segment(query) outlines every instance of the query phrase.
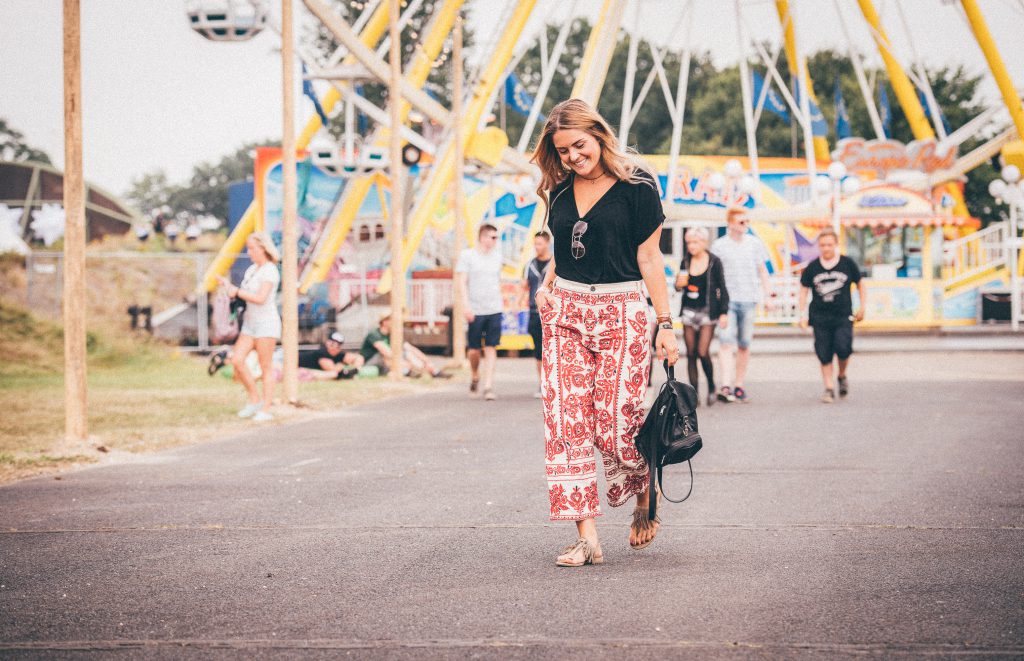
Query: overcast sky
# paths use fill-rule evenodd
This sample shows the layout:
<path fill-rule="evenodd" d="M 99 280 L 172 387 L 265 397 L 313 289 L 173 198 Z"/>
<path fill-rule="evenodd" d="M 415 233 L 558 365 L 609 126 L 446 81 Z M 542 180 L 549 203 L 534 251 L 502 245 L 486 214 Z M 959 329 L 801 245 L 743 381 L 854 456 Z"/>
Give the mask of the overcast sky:
<path fill-rule="evenodd" d="M 197 161 L 215 161 L 245 142 L 279 136 L 281 122 L 279 41 L 270 30 L 245 43 L 212 43 L 190 31 L 181 0 L 82 0 L 84 158 L 87 180 L 120 195 L 134 177 L 162 167 L 174 182 L 186 178 Z M 0 113 L 36 147 L 47 151 L 59 167 L 63 162 L 61 1 L 57 0 L 0 0 Z M 900 0 L 919 56 L 930 67 L 963 63 L 971 72 L 987 73 L 985 62 L 963 18 L 958 4 L 935 0 Z M 735 62 L 739 51 L 734 3 L 723 0 L 695 0 L 696 12 L 690 40 L 696 50 L 710 50 L 719 64 Z M 1017 88 L 1024 86 L 1024 0 L 980 0 L 992 32 Z M 793 0 L 798 38 L 807 51 L 846 47 L 833 2 L 828 0 Z M 680 49 L 686 38 L 685 24 L 677 27 L 684 0 L 639 0 L 639 15 L 629 8 L 624 23 L 658 43 Z M 505 12 L 514 3 L 504 0 L 467 0 L 469 20 L 478 37 L 478 53 L 494 42 Z M 773 1 L 743 0 L 743 14 L 758 39 L 778 42 L 781 37 Z M 894 0 L 875 0 L 902 62 L 909 62 L 912 52 Z M 854 0 L 839 0 L 855 40 L 876 66 L 880 64 Z M 572 3 L 567 0 L 539 0 L 526 32 L 534 36 L 544 22 L 564 20 Z M 595 18 L 600 5 L 599 0 L 578 0 L 577 11 Z M 981 89 L 987 101 L 1001 103 L 994 82 L 989 78 Z M 312 106 L 297 95 L 300 128 Z M 311 20 L 299 2 L 296 13 L 304 23 Z"/>

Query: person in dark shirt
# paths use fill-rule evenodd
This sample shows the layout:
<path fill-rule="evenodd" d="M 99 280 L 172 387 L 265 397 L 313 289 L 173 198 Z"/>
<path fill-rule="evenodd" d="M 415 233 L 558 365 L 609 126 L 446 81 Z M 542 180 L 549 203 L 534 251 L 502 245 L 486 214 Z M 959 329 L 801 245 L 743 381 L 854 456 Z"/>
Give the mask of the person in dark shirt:
<path fill-rule="evenodd" d="M 866 306 L 866 290 L 859 267 L 852 259 L 838 253 L 838 238 L 834 230 L 827 228 L 818 235 L 819 258 L 814 260 L 804 269 L 800 280 L 801 286 L 797 308 L 801 313 L 800 326 L 805 329 L 810 325 L 814 331 L 814 349 L 820 364 L 824 387 L 822 402 L 831 404 L 835 398 L 835 385 L 833 379 L 833 360 L 837 358 L 839 397 L 845 397 L 848 393 L 847 369 L 853 349 L 853 322 L 863 320 Z M 853 314 L 851 288 L 855 283 L 858 287 L 859 305 L 857 312 Z M 809 292 L 812 297 L 807 315 L 803 315 Z"/>
<path fill-rule="evenodd" d="M 543 335 L 540 315 L 536 304 L 535 297 L 551 263 L 552 256 L 550 248 L 551 238 L 550 234 L 544 230 L 535 234 L 534 239 L 535 257 L 529 262 L 524 270 L 519 308 L 522 309 L 528 305 L 529 313 L 528 331 L 533 341 L 538 377 L 541 376 Z M 534 395 L 535 399 L 541 397 L 541 390 L 539 385 Z"/>
<path fill-rule="evenodd" d="M 390 334 L 391 330 L 391 316 L 388 311 L 380 317 L 378 327 L 368 332 L 362 344 L 359 352 L 366 365 L 378 367 L 382 375 L 387 373 L 391 358 Z M 406 376 L 418 376 L 425 373 L 440 379 L 449 379 L 451 375 L 434 366 L 423 352 L 409 343 L 405 342 L 401 364 L 402 368 L 402 374 Z"/>
<path fill-rule="evenodd" d="M 683 326 L 683 333 L 687 354 L 689 380 L 694 389 L 698 389 L 698 376 L 697 362 L 701 363 L 707 382 L 707 403 L 709 407 L 717 401 L 713 366 L 709 351 L 716 327 L 725 327 L 728 321 L 729 295 L 726 287 L 722 263 L 714 254 L 708 251 L 708 231 L 703 228 L 689 228 L 685 234 L 686 252 L 682 260 L 675 284 L 676 290 L 682 292 L 680 314 Z"/>
<path fill-rule="evenodd" d="M 312 377 L 319 380 L 340 379 L 351 378 L 358 374 L 359 369 L 364 363 L 363 357 L 357 352 L 345 352 L 343 348 L 344 336 L 339 332 L 333 332 L 318 349 L 300 352 L 298 366 L 311 372 Z"/>
<path fill-rule="evenodd" d="M 649 468 L 632 441 L 644 420 L 644 400 L 651 349 L 647 295 L 651 297 L 658 324 L 655 346 L 659 359 L 674 364 L 680 357 L 671 319 L 660 239 L 664 214 L 657 179 L 621 147 L 606 121 L 588 103 L 572 98 L 552 108 L 531 159 L 542 171 L 538 193 L 546 204 L 554 244 L 553 259 L 535 297 L 543 328 L 542 387 L 546 466 L 551 521 L 575 521 L 577 537 L 556 559 L 557 566 L 576 567 L 603 562 L 594 519 L 600 512 L 597 453 L 601 455 L 609 504 L 614 507 L 636 500 L 628 543 L 633 549 L 645 549 L 655 538 L 660 522 L 648 518 L 649 490 Z"/>

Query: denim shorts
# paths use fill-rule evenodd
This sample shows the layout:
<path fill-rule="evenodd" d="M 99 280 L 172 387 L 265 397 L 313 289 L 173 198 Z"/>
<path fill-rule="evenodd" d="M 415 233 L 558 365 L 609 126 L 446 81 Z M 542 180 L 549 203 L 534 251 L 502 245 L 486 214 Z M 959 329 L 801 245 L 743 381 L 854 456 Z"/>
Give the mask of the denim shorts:
<path fill-rule="evenodd" d="M 473 321 L 469 323 L 467 331 L 467 349 L 478 350 L 482 347 L 496 347 L 501 343 L 502 323 L 502 312 L 486 315 L 476 315 Z"/>
<path fill-rule="evenodd" d="M 728 326 L 719 332 L 719 343 L 726 345 L 734 345 L 744 349 L 749 348 L 752 339 L 756 309 L 756 303 L 750 302 L 730 302 L 728 312 Z"/>

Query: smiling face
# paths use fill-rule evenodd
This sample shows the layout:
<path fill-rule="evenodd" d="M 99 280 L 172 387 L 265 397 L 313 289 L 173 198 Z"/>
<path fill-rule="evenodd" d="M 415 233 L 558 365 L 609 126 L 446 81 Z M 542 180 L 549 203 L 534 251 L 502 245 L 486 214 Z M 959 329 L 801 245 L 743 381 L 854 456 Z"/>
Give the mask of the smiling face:
<path fill-rule="evenodd" d="M 593 178 L 600 175 L 604 170 L 601 160 L 601 146 L 595 137 L 585 131 L 576 129 L 563 129 L 555 132 L 552 137 L 552 142 L 562 163 L 578 175 L 587 178 Z"/>

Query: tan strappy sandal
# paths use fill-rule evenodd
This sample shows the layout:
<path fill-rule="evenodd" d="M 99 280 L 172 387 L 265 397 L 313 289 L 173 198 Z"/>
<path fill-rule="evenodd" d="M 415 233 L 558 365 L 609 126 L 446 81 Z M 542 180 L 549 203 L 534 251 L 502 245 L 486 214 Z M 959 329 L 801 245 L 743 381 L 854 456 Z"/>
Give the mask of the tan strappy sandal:
<path fill-rule="evenodd" d="M 654 535 L 644 543 L 638 544 L 629 543 L 633 550 L 640 550 L 645 548 L 651 544 L 657 536 L 657 532 L 660 528 L 661 521 L 660 516 L 656 516 L 653 521 L 650 520 L 647 506 L 638 506 L 634 508 L 633 517 L 633 521 L 631 525 L 631 532 L 636 533 L 654 530 Z M 656 492 L 657 501 L 660 509 L 661 501 L 661 496 L 660 492 Z"/>
<path fill-rule="evenodd" d="M 556 561 L 556 565 L 562 567 L 578 567 L 590 564 L 596 565 L 603 563 L 603 554 L 599 546 L 596 547 L 586 539 L 581 537 L 571 545 L 565 548 Z"/>

